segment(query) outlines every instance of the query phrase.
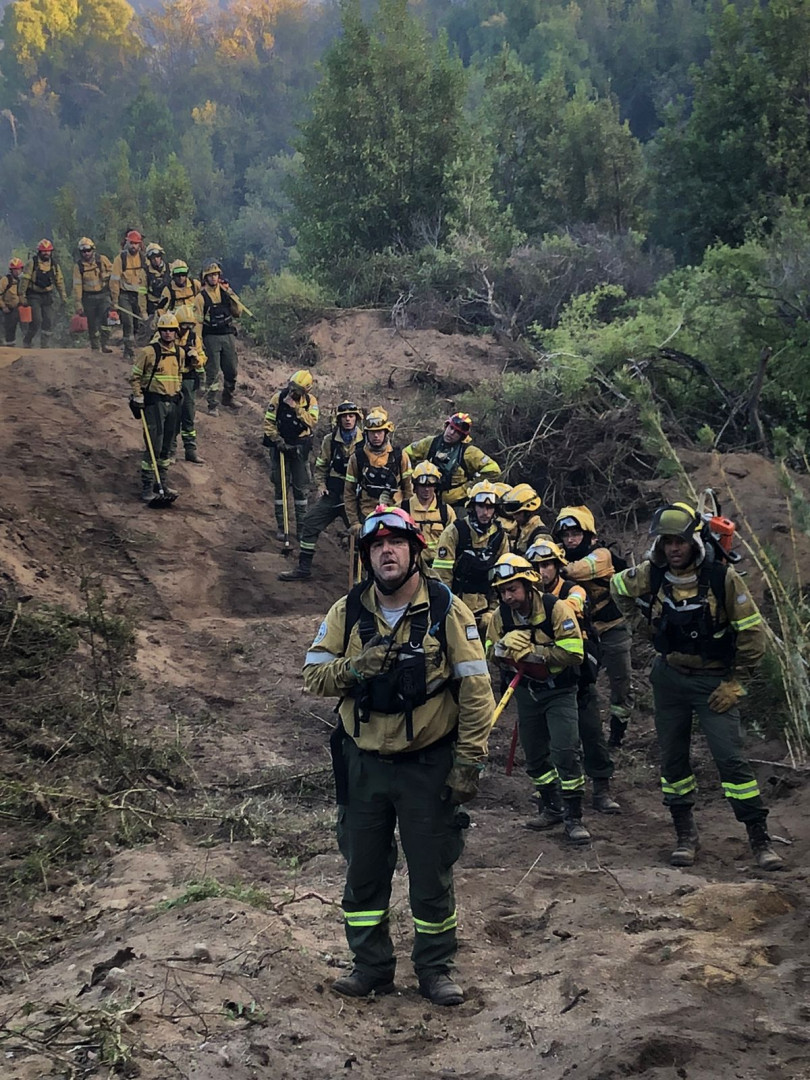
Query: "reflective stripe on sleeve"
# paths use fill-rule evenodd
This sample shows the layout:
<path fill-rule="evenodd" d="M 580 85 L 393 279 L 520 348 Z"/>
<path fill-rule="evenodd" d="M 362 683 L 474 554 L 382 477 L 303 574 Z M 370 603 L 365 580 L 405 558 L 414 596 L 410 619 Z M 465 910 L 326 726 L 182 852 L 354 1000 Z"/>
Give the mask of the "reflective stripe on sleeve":
<path fill-rule="evenodd" d="M 762 623 L 762 619 L 759 613 L 756 612 L 740 620 L 731 621 L 731 625 L 734 630 L 738 632 L 749 629 Z"/>
<path fill-rule="evenodd" d="M 457 678 L 461 678 L 469 676 L 488 675 L 489 672 L 486 660 L 477 660 L 462 661 L 453 664 L 453 675 Z"/>
<path fill-rule="evenodd" d="M 338 658 L 336 655 L 324 650 L 313 650 L 307 652 L 305 660 L 305 665 L 312 664 L 321 664 L 333 661 Z"/>
<path fill-rule="evenodd" d="M 570 638 L 568 639 L 556 639 L 553 644 L 560 647 L 573 655 L 584 656 L 584 648 L 582 638 Z"/>

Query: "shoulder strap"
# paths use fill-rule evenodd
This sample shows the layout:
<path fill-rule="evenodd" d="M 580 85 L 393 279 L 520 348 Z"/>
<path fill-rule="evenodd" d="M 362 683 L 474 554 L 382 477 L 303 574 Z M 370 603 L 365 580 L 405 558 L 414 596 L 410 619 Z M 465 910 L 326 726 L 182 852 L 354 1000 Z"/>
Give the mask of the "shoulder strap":
<path fill-rule="evenodd" d="M 466 549 L 469 545 L 471 541 L 471 530 L 468 522 L 462 518 L 457 518 L 454 524 L 458 533 L 459 539 L 459 549 Z"/>
<path fill-rule="evenodd" d="M 368 583 L 359 583 L 352 588 L 347 595 L 346 602 L 343 649 L 343 654 L 345 655 L 352 629 L 360 618 L 363 606 L 361 602 L 361 596 Z"/>
<path fill-rule="evenodd" d="M 439 498 L 438 505 L 440 515 L 440 519 L 442 526 L 446 526 L 447 524 L 449 514 L 447 505 L 443 499 Z"/>
<path fill-rule="evenodd" d="M 552 641 L 554 638 L 552 616 L 554 607 L 557 602 L 557 597 L 550 593 L 545 592 L 541 594 L 544 610 L 545 617 L 542 623 L 536 629 L 542 630 Z"/>

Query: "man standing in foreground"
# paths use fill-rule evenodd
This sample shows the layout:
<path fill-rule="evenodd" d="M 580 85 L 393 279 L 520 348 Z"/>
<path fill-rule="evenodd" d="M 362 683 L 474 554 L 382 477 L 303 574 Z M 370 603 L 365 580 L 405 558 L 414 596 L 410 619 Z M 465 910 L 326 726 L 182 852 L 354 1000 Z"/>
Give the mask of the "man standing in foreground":
<path fill-rule="evenodd" d="M 397 854 L 394 832 L 397 822 L 407 864 L 414 933 L 412 956 L 421 994 L 436 1005 L 459 1005 L 465 996 L 450 974 L 457 948 L 457 921 L 452 868 L 463 850 L 463 830 L 470 821 L 458 806 L 475 798 L 486 757 L 494 703 L 487 666 L 473 615 L 443 584 L 426 578 L 419 567 L 426 544 L 412 519 L 402 509 L 379 507 L 364 520 L 359 539 L 360 554 L 371 580 L 362 583 L 331 607 L 305 659 L 304 680 L 307 690 L 321 696 L 340 696 L 339 719 L 331 739 L 338 809 L 337 837 L 348 866 L 343 899 L 346 935 L 354 960 L 353 972 L 334 981 L 333 990 L 348 997 L 392 992 L 396 962 L 389 927 L 389 904 Z"/>

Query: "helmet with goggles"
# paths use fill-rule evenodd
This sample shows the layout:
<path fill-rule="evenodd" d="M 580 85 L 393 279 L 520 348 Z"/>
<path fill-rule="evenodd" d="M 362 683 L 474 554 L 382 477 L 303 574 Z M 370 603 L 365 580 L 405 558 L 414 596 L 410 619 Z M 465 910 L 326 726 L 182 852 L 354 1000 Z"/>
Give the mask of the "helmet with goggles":
<path fill-rule="evenodd" d="M 531 585 L 539 583 L 539 576 L 528 559 L 513 553 L 508 553 L 500 556 L 489 572 L 489 580 L 496 589 L 515 581 L 524 580 Z"/>

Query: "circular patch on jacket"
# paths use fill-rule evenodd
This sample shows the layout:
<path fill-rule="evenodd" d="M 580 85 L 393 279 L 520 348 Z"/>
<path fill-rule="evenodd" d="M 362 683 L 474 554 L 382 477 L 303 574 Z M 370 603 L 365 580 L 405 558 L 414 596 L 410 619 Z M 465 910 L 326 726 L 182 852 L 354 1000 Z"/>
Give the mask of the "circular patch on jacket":
<path fill-rule="evenodd" d="M 438 548 L 437 555 L 438 558 L 445 558 L 447 555 L 447 548 L 443 546 Z"/>
<path fill-rule="evenodd" d="M 315 637 L 313 641 L 313 646 L 319 644 L 325 637 L 327 633 L 327 623 L 324 619 L 321 624 Z"/>

